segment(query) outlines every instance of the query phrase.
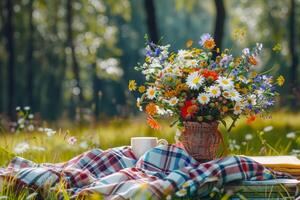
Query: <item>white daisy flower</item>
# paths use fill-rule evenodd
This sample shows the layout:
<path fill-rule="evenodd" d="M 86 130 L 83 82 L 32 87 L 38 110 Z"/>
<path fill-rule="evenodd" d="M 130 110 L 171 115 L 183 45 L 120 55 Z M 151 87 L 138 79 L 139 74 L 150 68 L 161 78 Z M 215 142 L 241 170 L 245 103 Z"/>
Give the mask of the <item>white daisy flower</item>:
<path fill-rule="evenodd" d="M 233 80 L 232 82 L 231 78 L 222 77 L 220 76 L 217 81 L 218 84 L 224 89 L 229 89 L 233 87 Z"/>
<path fill-rule="evenodd" d="M 187 57 L 192 57 L 192 53 L 186 50 L 179 50 L 177 55 L 178 59 L 183 59 Z"/>
<path fill-rule="evenodd" d="M 207 94 L 208 93 L 210 97 L 212 97 L 216 98 L 220 96 L 221 94 L 220 88 L 217 86 L 210 86 L 210 87 L 206 89 Z"/>
<path fill-rule="evenodd" d="M 154 99 L 156 94 L 156 91 L 154 87 L 148 87 L 148 88 L 146 92 L 147 98 L 150 99 Z"/>
<path fill-rule="evenodd" d="M 29 150 L 30 148 L 29 144 L 26 142 L 22 142 L 18 144 L 14 147 L 14 151 L 16 154 L 20 154 L 25 152 Z"/>
<path fill-rule="evenodd" d="M 256 101 L 257 97 L 256 99 L 256 95 L 255 95 L 251 94 L 253 95 L 248 96 L 247 100 L 248 104 L 255 105 L 256 105 L 257 102 Z"/>
<path fill-rule="evenodd" d="M 238 93 L 239 92 L 234 89 L 233 89 L 228 91 L 229 93 L 229 98 L 233 101 L 239 102 L 241 99 L 241 95 Z"/>
<path fill-rule="evenodd" d="M 235 106 L 234 107 L 234 114 L 237 115 L 241 114 L 242 112 L 243 106 L 240 102 L 236 102 Z"/>
<path fill-rule="evenodd" d="M 247 140 L 248 141 L 253 139 L 253 135 L 249 133 L 245 135 L 245 140 Z"/>
<path fill-rule="evenodd" d="M 287 133 L 286 137 L 290 139 L 295 139 L 296 137 L 296 133 L 294 132 L 291 132 Z"/>
<path fill-rule="evenodd" d="M 190 74 L 189 75 L 186 80 L 186 82 L 188 86 L 191 89 L 195 89 L 193 90 L 199 89 L 199 88 L 204 81 L 204 79 L 198 72 L 194 72 Z"/>
<path fill-rule="evenodd" d="M 197 67 L 198 63 L 198 61 L 194 59 L 190 59 L 192 60 L 187 60 L 186 63 L 187 66 L 192 67 Z"/>
<path fill-rule="evenodd" d="M 210 100 L 209 95 L 205 93 L 201 93 L 200 95 L 199 93 L 198 99 L 199 103 L 205 105 L 203 104 L 207 104 Z"/>
<path fill-rule="evenodd" d="M 222 92 L 222 96 L 226 98 L 226 99 L 230 99 L 230 93 L 229 92 L 225 90 L 225 91 Z"/>
<path fill-rule="evenodd" d="M 175 97 L 171 98 L 171 99 L 167 101 L 169 105 L 174 106 L 178 103 L 178 98 L 176 97 Z"/>
<path fill-rule="evenodd" d="M 265 132 L 269 132 L 273 130 L 273 126 L 267 126 L 265 127 L 264 127 L 263 131 Z"/>

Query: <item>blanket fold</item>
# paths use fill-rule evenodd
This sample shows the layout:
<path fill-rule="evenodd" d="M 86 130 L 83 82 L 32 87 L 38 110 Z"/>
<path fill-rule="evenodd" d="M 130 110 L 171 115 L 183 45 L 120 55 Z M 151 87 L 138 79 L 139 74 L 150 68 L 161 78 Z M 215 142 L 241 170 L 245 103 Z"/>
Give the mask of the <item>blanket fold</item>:
<path fill-rule="evenodd" d="M 161 199 L 168 195 L 173 194 L 179 196 L 183 196 L 187 194 L 206 195 L 210 192 L 208 189 L 200 190 L 208 184 L 218 187 L 233 181 L 246 180 L 267 180 L 282 177 L 287 177 L 284 174 L 275 172 L 252 160 L 252 159 L 241 156 L 230 156 L 214 160 L 204 163 L 199 163 L 190 156 L 182 149 L 174 145 L 162 145 L 152 149 L 146 153 L 139 159 L 136 158 L 130 147 L 125 146 L 106 150 L 94 149 L 86 152 L 64 163 L 52 164 L 48 163 L 38 164 L 20 157 L 14 158 L 7 168 L 0 169 L 0 176 L 8 179 L 14 177 L 18 183 L 34 188 L 40 188 L 51 187 L 62 181 L 66 183 L 67 191 L 74 197 L 94 193 L 98 193 L 105 196 L 108 199 Z"/>

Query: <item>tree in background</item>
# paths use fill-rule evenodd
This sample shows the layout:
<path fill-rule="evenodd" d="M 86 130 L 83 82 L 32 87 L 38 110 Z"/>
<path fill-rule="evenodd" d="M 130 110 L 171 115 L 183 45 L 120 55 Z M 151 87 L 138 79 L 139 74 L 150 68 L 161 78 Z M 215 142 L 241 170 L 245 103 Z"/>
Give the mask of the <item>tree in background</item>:
<path fill-rule="evenodd" d="M 297 8 L 295 0 L 291 0 L 290 2 L 290 6 L 289 25 L 289 48 L 291 59 L 290 79 L 291 93 L 295 95 L 291 98 L 291 107 L 294 108 L 297 106 L 297 101 L 296 96 L 299 89 L 298 85 L 297 84 L 298 67 L 299 59 L 298 61 L 297 46 L 296 29 L 297 25 L 296 20 L 296 8 Z"/>
<path fill-rule="evenodd" d="M 157 43 L 159 41 L 158 30 L 156 22 L 156 12 L 155 5 L 153 0 L 144 0 L 145 11 L 146 15 L 146 22 L 150 39 L 152 42 Z"/>
<path fill-rule="evenodd" d="M 34 7 L 33 9 L 34 0 L 29 0 L 28 7 L 28 14 L 29 18 L 28 25 L 28 31 L 27 50 L 26 62 L 27 68 L 27 93 L 28 97 L 27 104 L 28 105 L 32 107 L 34 104 L 33 97 L 34 99 L 33 95 L 34 87 L 33 89 L 34 74 L 35 72 L 33 64 L 33 60 L 34 42 L 34 30 L 33 17 Z"/>
<path fill-rule="evenodd" d="M 216 44 L 216 48 L 222 48 L 222 44 L 224 33 L 224 29 L 226 14 L 225 8 L 223 0 L 214 0 L 216 11 L 215 27 L 214 32 L 214 37 Z M 214 56 L 216 55 L 215 53 Z"/>
<path fill-rule="evenodd" d="M 14 36 L 13 15 L 13 0 L 6 0 L 5 3 L 5 22 L 6 20 L 4 31 L 6 42 L 6 50 L 8 54 L 7 71 L 8 82 L 7 87 L 8 107 L 8 111 L 10 118 L 13 118 L 14 114 L 15 100 L 15 67 Z"/>

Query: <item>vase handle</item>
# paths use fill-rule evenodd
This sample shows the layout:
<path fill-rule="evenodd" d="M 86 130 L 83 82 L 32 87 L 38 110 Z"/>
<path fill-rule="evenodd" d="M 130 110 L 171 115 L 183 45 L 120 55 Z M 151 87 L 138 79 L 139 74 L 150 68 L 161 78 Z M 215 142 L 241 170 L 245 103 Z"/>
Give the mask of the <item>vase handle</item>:
<path fill-rule="evenodd" d="M 158 141 L 158 145 L 168 145 L 168 141 L 164 139 L 159 139 Z"/>

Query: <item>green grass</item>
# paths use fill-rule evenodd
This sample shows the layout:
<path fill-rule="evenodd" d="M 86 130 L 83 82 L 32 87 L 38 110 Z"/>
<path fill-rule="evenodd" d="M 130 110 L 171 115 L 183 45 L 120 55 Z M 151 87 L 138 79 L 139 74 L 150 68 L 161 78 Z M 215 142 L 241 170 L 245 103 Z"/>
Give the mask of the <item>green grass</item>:
<path fill-rule="evenodd" d="M 2 133 L 0 141 L 0 166 L 4 167 L 8 164 L 12 157 L 16 156 L 14 149 L 17 144 L 26 141 L 32 147 L 42 147 L 46 150 L 41 151 L 30 149 L 23 153 L 18 155 L 26 158 L 38 163 L 49 162 L 53 163 L 66 161 L 75 156 L 83 152 L 93 148 L 100 148 L 105 149 L 130 144 L 130 138 L 134 136 L 153 136 L 167 139 L 170 143 L 174 143 L 175 128 L 168 127 L 168 122 L 162 122 L 162 126 L 161 130 L 157 131 L 150 129 L 146 124 L 143 118 L 135 119 L 115 119 L 110 121 L 88 126 L 81 126 L 74 124 L 59 124 L 62 129 L 50 127 L 58 131 L 54 136 L 49 137 L 44 133 L 40 132 L 30 133 L 20 133 L 16 134 Z M 253 124 L 249 125 L 245 124 L 245 119 L 240 119 L 231 133 L 227 133 L 224 127 L 220 124 L 220 129 L 224 136 L 227 145 L 232 147 L 230 154 L 247 155 L 282 155 L 289 154 L 294 149 L 300 149 L 300 137 L 298 137 L 300 128 L 300 113 L 289 113 L 284 111 L 273 113 L 271 119 L 262 119 L 258 118 Z M 7 196 L 7 199 L 23 199 L 24 195 L 18 194 L 17 198 L 12 190 L 6 189 L 0 193 L 0 196 Z M 77 137 L 77 142 L 73 145 L 68 144 L 67 139 L 71 136 Z M 290 132 L 296 132 L 296 138 L 289 139 L 285 136 Z M 268 126 L 272 126 L 273 130 L 266 132 L 261 131 Z M 51 196 L 49 193 L 47 199 L 55 199 L 55 193 Z M 244 136 L 248 135 L 248 139 L 251 133 L 252 139 L 247 141 Z M 82 142 L 86 143 L 89 145 L 84 149 Z M 228 142 L 232 143 L 235 139 L 235 145 L 229 145 Z M 28 190 L 23 193 L 28 195 Z"/>

